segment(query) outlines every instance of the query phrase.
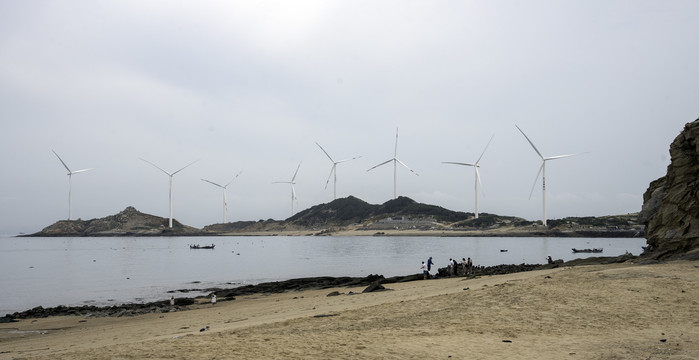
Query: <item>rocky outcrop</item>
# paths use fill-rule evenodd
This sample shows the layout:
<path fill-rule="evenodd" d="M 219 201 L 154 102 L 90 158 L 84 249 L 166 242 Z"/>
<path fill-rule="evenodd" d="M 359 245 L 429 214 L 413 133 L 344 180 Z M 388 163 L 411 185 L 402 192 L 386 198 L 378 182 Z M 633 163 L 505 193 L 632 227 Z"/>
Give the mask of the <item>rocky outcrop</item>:
<path fill-rule="evenodd" d="M 670 146 L 671 163 L 667 168 L 667 175 L 651 182 L 643 197 L 644 201 L 642 210 L 639 214 L 639 221 L 645 224 L 647 241 L 649 246 L 643 256 L 659 259 L 690 257 L 696 258 L 699 252 L 699 119 L 687 124 L 683 130 L 675 139 Z"/>
<path fill-rule="evenodd" d="M 40 236 L 44 237 L 57 236 L 191 236 L 202 235 L 201 231 L 195 228 L 184 225 L 173 219 L 173 227 L 170 229 L 168 225 L 169 219 L 140 212 L 133 207 L 130 206 L 117 214 L 102 218 L 87 220 L 65 220 L 59 221 L 30 236 Z"/>

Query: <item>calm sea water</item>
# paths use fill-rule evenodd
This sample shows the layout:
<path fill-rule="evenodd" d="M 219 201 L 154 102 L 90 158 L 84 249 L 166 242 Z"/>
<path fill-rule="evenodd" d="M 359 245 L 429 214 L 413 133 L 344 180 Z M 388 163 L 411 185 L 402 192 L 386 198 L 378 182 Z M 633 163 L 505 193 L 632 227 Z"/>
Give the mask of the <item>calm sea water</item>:
<path fill-rule="evenodd" d="M 61 305 L 113 305 L 128 302 L 142 302 L 169 299 L 167 291 L 189 288 L 226 287 L 311 276 L 365 276 L 371 274 L 390 276 L 418 273 L 421 262 L 431 255 L 438 267 L 444 267 L 450 258 L 472 258 L 474 265 L 533 264 L 545 263 L 546 256 L 566 260 L 600 254 L 573 254 L 571 248 L 604 248 L 603 256 L 618 256 L 628 251 L 638 256 L 646 239 L 577 238 L 399 237 L 240 237 L 66 238 L 23 238 L 0 236 L 0 315 L 26 310 L 40 305 L 45 307 Z M 191 250 L 188 244 L 217 244 L 214 250 Z M 195 296 L 199 293 L 191 293 L 183 296 Z"/>

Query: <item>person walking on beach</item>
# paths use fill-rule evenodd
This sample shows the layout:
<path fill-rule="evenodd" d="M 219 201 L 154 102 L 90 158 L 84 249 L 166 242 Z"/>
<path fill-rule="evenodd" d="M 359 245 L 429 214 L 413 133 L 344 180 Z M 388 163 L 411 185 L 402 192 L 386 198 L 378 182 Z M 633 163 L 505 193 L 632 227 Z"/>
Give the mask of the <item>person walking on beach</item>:
<path fill-rule="evenodd" d="M 471 275 L 472 273 L 472 261 L 470 257 L 468 257 L 467 262 L 467 275 Z"/>
<path fill-rule="evenodd" d="M 422 261 L 421 269 L 423 273 L 423 280 L 426 280 L 428 277 L 428 272 L 427 267 L 424 261 Z"/>
<path fill-rule="evenodd" d="M 216 304 L 216 295 L 217 294 L 213 293 L 211 295 L 211 300 L 212 306 Z"/>

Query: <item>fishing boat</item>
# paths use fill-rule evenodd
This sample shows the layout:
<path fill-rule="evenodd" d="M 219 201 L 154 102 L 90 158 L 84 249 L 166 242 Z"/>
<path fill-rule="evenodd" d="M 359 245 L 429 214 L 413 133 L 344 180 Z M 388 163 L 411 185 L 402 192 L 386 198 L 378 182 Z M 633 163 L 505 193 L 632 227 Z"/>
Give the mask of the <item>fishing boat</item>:
<path fill-rule="evenodd" d="M 216 244 L 206 245 L 201 245 L 195 244 L 197 245 L 191 245 L 190 243 L 190 249 L 214 249 L 215 245 Z"/>
<path fill-rule="evenodd" d="M 601 253 L 603 252 L 603 248 L 591 248 L 593 249 L 588 248 L 584 249 L 580 249 L 572 248 L 572 252 L 575 253 Z"/>

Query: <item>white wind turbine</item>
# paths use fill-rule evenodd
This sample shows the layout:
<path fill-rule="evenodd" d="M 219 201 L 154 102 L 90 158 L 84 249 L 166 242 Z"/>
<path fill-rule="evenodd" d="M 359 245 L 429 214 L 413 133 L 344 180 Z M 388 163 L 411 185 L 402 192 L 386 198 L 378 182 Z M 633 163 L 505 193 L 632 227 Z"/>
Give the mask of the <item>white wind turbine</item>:
<path fill-rule="evenodd" d="M 173 215 L 172 192 L 172 180 L 174 175 L 195 163 L 200 160 L 195 160 L 195 161 L 183 167 L 176 171 L 169 173 L 153 163 L 142 158 L 138 158 L 147 163 L 150 164 L 169 176 L 169 228 L 172 228 L 173 222 Z"/>
<path fill-rule="evenodd" d="M 394 157 L 367 170 L 367 172 L 378 167 L 388 163 L 393 162 L 394 168 L 394 199 L 398 198 L 397 197 L 397 190 L 396 192 L 397 184 L 397 164 L 399 163 L 414 174 L 419 176 L 419 174 L 408 167 L 407 165 L 397 158 L 398 131 L 398 127 L 396 130 L 396 137 L 395 144 Z"/>
<path fill-rule="evenodd" d="M 69 207 L 69 211 L 68 220 L 71 220 L 72 214 L 72 175 L 75 174 L 88 171 L 94 169 L 92 168 L 85 169 L 73 171 L 72 172 L 66 164 L 54 150 L 51 151 L 58 157 L 58 158 L 68 172 L 69 180 L 69 192 L 68 197 Z"/>
<path fill-rule="evenodd" d="M 475 176 L 475 216 L 476 220 L 479 216 L 478 205 L 478 194 L 479 184 L 482 188 L 482 184 L 479 172 L 479 167 L 480 167 L 479 163 L 484 154 L 488 147 L 494 136 L 493 134 L 490 139 L 477 161 L 473 164 L 469 163 L 455 162 L 441 162 L 447 164 L 452 164 L 466 166 L 471 166 L 474 168 Z"/>
<path fill-rule="evenodd" d="M 517 128 L 524 136 L 536 152 L 542 159 L 542 163 L 540 167 L 534 182 L 529 198 L 531 199 L 534 189 L 538 180 L 539 175 L 542 175 L 542 224 L 547 227 L 546 210 L 546 193 L 545 170 L 545 166 L 547 161 L 557 159 L 574 156 L 579 154 L 573 154 L 561 155 L 549 157 L 544 157 L 540 151 L 536 147 L 533 143 L 521 129 L 516 125 Z"/>
<path fill-rule="evenodd" d="M 231 184 L 242 172 L 242 171 L 235 175 L 233 179 L 224 185 L 219 184 L 206 179 L 200 179 L 203 181 L 207 182 L 216 186 L 222 189 L 223 193 L 223 222 L 221 223 L 225 224 L 226 222 L 226 217 L 227 201 L 226 190 L 227 186 Z"/>
<path fill-rule="evenodd" d="M 336 199 L 336 191 L 337 175 L 336 169 L 338 164 L 359 158 L 362 156 L 357 156 L 352 158 L 338 161 L 334 161 L 333 159 L 321 145 L 316 142 L 316 144 L 325 154 L 330 160 L 333 164 L 328 178 L 326 181 L 326 185 L 325 188 L 326 190 L 330 179 L 333 175 L 334 173 L 334 199 Z"/>
<path fill-rule="evenodd" d="M 289 181 L 282 181 L 272 182 L 275 183 L 283 183 L 290 184 L 291 186 L 291 214 L 293 217 L 294 213 L 294 202 L 296 199 L 296 195 L 294 186 L 295 184 L 295 179 L 298 173 L 301 163 L 302 162 L 300 162 L 291 180 Z"/>

